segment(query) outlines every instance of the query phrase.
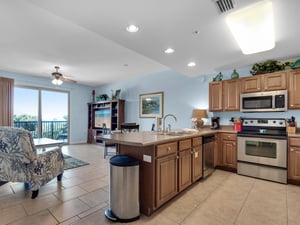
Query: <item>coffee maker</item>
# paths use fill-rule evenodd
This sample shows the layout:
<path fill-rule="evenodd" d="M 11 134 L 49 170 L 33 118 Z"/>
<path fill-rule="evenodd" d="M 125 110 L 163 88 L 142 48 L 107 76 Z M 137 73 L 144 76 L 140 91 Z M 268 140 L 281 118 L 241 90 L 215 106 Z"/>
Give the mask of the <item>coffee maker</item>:
<path fill-rule="evenodd" d="M 219 129 L 220 126 L 219 121 L 220 118 L 218 117 L 211 117 L 211 129 Z"/>

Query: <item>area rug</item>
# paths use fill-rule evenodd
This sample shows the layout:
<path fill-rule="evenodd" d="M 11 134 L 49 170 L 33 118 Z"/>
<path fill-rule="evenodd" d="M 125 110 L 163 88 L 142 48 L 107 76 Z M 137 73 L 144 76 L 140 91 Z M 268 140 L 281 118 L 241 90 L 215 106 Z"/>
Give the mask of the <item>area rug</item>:
<path fill-rule="evenodd" d="M 74 168 L 83 166 L 88 165 L 90 164 L 78 159 L 65 154 L 64 155 L 65 164 L 64 166 L 64 170 L 66 170 Z"/>

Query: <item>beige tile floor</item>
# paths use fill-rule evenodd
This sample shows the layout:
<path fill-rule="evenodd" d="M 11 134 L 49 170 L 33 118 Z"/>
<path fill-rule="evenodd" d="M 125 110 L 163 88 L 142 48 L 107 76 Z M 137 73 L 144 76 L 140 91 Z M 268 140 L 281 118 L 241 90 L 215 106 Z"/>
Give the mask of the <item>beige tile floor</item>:
<path fill-rule="evenodd" d="M 150 217 L 142 215 L 140 219 L 128 224 L 169 225 L 175 225 L 179 224 L 186 225 L 269 225 L 300 225 L 300 186 L 285 185 L 247 177 L 224 171 L 216 170 L 210 177 L 197 183 L 161 208 Z M 55 179 L 40 189 L 39 197 L 34 200 L 30 199 L 31 192 L 25 192 L 23 184 L 17 183 L 9 183 L 0 187 L 0 224 L 19 225 L 50 225 L 59 224 L 63 225 L 70 224 L 95 224 L 99 225 L 114 224 L 105 218 L 104 210 L 108 208 L 108 177 L 109 165 L 108 160 L 103 158 L 103 147 L 96 145 L 72 145 L 63 147 L 63 152 L 90 163 L 90 165 L 65 171 L 61 184 L 57 183 Z"/>

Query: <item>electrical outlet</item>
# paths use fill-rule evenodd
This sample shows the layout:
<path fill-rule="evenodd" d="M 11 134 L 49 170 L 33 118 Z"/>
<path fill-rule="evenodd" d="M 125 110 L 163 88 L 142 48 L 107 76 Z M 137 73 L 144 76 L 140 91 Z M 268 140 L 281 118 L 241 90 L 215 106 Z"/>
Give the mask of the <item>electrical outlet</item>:
<path fill-rule="evenodd" d="M 143 161 L 151 163 L 152 161 L 152 160 L 151 156 L 147 155 L 143 155 Z"/>

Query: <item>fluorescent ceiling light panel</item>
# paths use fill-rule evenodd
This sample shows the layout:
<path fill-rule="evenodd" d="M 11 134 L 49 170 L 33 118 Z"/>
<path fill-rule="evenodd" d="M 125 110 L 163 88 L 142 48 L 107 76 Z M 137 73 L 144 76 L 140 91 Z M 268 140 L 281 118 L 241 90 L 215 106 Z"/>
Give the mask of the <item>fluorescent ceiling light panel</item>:
<path fill-rule="evenodd" d="M 230 14 L 226 17 L 226 22 L 239 45 L 244 55 L 246 55 L 266 51 L 271 49 L 275 47 L 275 42 L 274 19 L 272 6 L 272 2 L 268 1 L 264 1 L 254 5 Z"/>

